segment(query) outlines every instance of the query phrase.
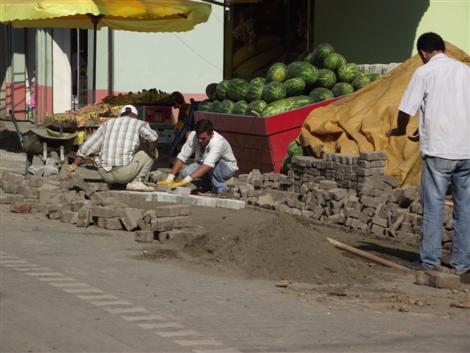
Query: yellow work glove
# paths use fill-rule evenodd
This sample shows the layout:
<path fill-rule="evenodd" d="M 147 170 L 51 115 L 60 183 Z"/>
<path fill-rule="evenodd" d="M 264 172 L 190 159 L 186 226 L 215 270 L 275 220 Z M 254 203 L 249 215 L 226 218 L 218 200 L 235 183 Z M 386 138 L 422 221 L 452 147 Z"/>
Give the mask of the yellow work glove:
<path fill-rule="evenodd" d="M 78 166 L 74 163 L 73 163 L 68 166 L 68 170 L 70 173 L 74 173 L 76 170 Z"/>
<path fill-rule="evenodd" d="M 191 183 L 192 179 L 189 175 L 182 180 L 178 182 L 174 182 L 171 184 L 171 188 L 174 189 L 178 187 L 187 187 Z"/>
<path fill-rule="evenodd" d="M 169 185 L 173 184 L 175 176 L 173 174 L 169 174 L 167 178 L 164 180 L 158 182 L 157 185 Z"/>

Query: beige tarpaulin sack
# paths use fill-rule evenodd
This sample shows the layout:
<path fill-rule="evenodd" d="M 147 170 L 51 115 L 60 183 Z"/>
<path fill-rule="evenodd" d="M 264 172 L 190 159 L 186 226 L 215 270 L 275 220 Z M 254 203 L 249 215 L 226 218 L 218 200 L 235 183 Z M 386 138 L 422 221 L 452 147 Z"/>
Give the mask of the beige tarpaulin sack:
<path fill-rule="evenodd" d="M 303 124 L 299 138 L 300 143 L 305 147 L 309 146 L 315 156 L 319 158 L 322 153 L 340 153 L 352 155 L 357 155 L 361 152 L 380 151 L 385 151 L 389 157 L 385 172 L 399 180 L 404 185 L 420 185 L 421 162 L 418 142 L 414 142 L 409 139 L 419 126 L 417 117 L 412 118 L 408 126 L 406 136 L 388 138 L 384 135 L 391 128 L 396 127 L 398 108 L 401 98 L 414 72 L 422 63 L 420 56 L 416 55 L 364 88 L 328 106 L 317 109 L 311 112 Z M 447 54 L 470 65 L 470 58 L 465 52 L 446 42 Z"/>

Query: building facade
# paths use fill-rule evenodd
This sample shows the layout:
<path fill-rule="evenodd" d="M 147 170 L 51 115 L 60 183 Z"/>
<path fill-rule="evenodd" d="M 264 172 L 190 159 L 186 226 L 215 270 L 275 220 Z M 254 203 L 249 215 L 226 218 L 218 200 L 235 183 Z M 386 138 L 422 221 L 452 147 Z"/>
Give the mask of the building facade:
<path fill-rule="evenodd" d="M 420 34 L 431 31 L 441 34 L 444 39 L 470 53 L 470 0 L 394 0 L 362 0 L 354 1 L 332 0 L 296 0 L 248 1 L 232 1 L 231 7 L 213 6 L 208 22 L 198 25 L 193 31 L 182 33 L 146 33 L 100 30 L 97 35 L 96 70 L 96 97 L 98 101 L 108 95 L 153 88 L 169 92 L 180 91 L 187 97 L 203 98 L 207 84 L 237 75 L 256 73 L 261 66 L 265 67 L 298 51 L 309 49 L 322 42 L 329 42 L 350 61 L 362 64 L 401 62 L 416 53 L 415 44 Z M 14 114 L 17 119 L 33 119 L 40 124 L 47 114 L 58 113 L 92 103 L 93 31 L 61 29 L 16 29 L 0 24 L 0 119 Z M 251 55 L 252 63 L 243 57 L 244 52 L 252 47 L 251 39 L 263 37 L 265 48 Z M 261 28 L 259 33 L 253 33 L 253 28 Z M 268 57 L 257 55 L 264 51 Z"/>

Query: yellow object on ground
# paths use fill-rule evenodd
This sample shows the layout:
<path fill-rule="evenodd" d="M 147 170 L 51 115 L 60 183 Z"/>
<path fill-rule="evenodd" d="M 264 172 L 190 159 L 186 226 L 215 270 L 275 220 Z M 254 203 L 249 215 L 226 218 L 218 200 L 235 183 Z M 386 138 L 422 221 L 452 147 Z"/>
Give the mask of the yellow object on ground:
<path fill-rule="evenodd" d="M 352 155 L 357 155 L 361 152 L 384 151 L 389 155 L 385 173 L 394 177 L 404 185 L 420 185 L 421 161 L 418 142 L 414 142 L 409 139 L 419 126 L 417 117 L 412 118 L 408 126 L 406 136 L 398 137 L 386 137 L 386 132 L 391 128 L 396 127 L 398 107 L 403 94 L 415 70 L 423 64 L 420 57 L 416 55 L 370 84 L 364 88 L 328 106 L 317 109 L 310 113 L 302 126 L 299 141 L 304 147 L 309 146 L 316 157 L 320 157 L 322 153 L 340 153 Z M 448 55 L 470 65 L 470 58 L 465 52 L 446 42 Z"/>
<path fill-rule="evenodd" d="M 211 12 L 211 8 L 209 4 L 183 0 L 129 0 L 125 1 L 107 0 L 80 0 L 68 1 L 46 0 L 1 0 L 0 5 L 0 22 L 9 22 L 15 27 L 36 27 L 94 29 L 92 18 L 98 20 L 97 29 L 108 27 L 118 30 L 124 30 L 144 32 L 177 32 L 188 31 L 198 24 L 206 22 Z"/>
<path fill-rule="evenodd" d="M 178 187 L 185 187 L 189 186 L 190 183 L 185 181 L 180 181 L 178 182 L 174 182 L 171 184 L 171 188 L 174 189 L 176 189 Z"/>
<path fill-rule="evenodd" d="M 164 180 L 160 181 L 156 184 L 161 185 L 172 185 L 173 183 L 173 181 L 169 180 Z"/>

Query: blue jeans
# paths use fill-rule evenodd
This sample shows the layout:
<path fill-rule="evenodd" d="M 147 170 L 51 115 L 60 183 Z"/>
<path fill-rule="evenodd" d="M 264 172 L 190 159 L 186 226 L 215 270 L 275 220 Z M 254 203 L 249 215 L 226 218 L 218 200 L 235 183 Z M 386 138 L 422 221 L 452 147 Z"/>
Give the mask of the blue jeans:
<path fill-rule="evenodd" d="M 454 226 L 451 262 L 452 267 L 458 271 L 470 270 L 470 159 L 460 160 L 452 160 L 426 156 L 424 160 L 422 175 L 422 194 L 423 214 L 422 237 L 420 248 L 420 255 L 423 266 L 430 269 L 441 264 L 441 249 L 443 226 L 443 214 L 445 198 L 450 183 L 452 187 L 452 193 L 454 205 L 453 215 L 454 219 Z"/>
<path fill-rule="evenodd" d="M 199 188 L 206 191 L 210 190 L 218 193 L 226 191 L 227 189 L 226 181 L 232 177 L 234 173 L 227 165 L 226 161 L 219 160 L 211 171 L 199 179 L 193 180 L 193 184 Z M 183 177 L 190 175 L 197 170 L 201 165 L 197 163 L 192 163 L 186 167 L 180 172 Z"/>

